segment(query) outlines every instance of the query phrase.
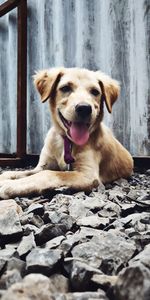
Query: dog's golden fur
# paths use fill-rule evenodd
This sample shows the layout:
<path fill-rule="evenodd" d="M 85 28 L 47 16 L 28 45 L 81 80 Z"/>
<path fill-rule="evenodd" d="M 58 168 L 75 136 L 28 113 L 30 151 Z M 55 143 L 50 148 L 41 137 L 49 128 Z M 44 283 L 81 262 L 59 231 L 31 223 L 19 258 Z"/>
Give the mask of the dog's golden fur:
<path fill-rule="evenodd" d="M 49 70 L 39 71 L 34 77 L 34 82 L 37 89 L 40 94 L 42 103 L 49 99 L 51 115 L 53 122 L 53 126 L 48 133 L 40 157 L 39 162 L 36 168 L 30 171 L 6 172 L 0 175 L 0 196 L 2 199 L 33 194 L 40 194 L 48 190 L 65 186 L 78 190 L 90 190 L 94 187 L 98 186 L 100 182 L 107 183 L 122 177 L 126 178 L 131 175 L 133 168 L 133 161 L 131 156 L 127 150 L 119 143 L 108 128 L 102 123 L 103 115 L 103 105 L 105 104 L 109 112 L 111 113 L 113 105 L 119 94 L 119 83 L 103 73 L 99 71 L 96 72 L 85 69 L 73 68 L 55 68 Z M 91 114 L 89 118 L 85 117 L 86 121 L 83 119 L 83 127 L 89 137 L 85 143 L 79 143 L 74 142 L 73 135 L 69 134 L 71 125 L 65 125 L 61 116 L 66 120 L 67 124 L 80 124 L 82 131 L 82 121 L 78 122 L 78 117 L 75 108 L 82 103 L 91 107 Z M 72 140 L 72 155 L 75 161 L 72 164 L 72 170 L 67 172 L 67 166 L 64 160 L 64 136 L 68 136 L 68 139 Z M 78 140 L 78 128 L 75 128 Z M 86 123 L 88 123 L 88 129 L 85 130 Z"/>

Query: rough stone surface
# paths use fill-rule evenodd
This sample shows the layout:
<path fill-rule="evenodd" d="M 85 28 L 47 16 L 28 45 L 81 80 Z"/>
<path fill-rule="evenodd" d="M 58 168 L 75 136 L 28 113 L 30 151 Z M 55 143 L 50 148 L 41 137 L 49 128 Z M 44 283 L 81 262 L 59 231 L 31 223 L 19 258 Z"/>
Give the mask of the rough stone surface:
<path fill-rule="evenodd" d="M 52 250 L 39 248 L 35 248 L 29 253 L 26 259 L 27 267 L 27 271 L 30 272 L 36 272 L 36 273 L 40 272 L 47 275 L 51 274 L 52 272 L 55 268 L 58 263 L 61 259 L 62 255 L 62 252 L 59 250 Z"/>
<path fill-rule="evenodd" d="M 13 200 L 12 199 L 10 200 L 4 200 L 0 201 L 0 245 L 2 245 L 3 241 L 7 242 L 7 238 L 9 243 L 9 239 L 16 238 L 21 235 L 22 231 L 22 228 L 20 223 L 19 214 L 21 214 L 22 210 L 20 206 Z"/>
<path fill-rule="evenodd" d="M 146 300 L 150 299 L 150 270 L 144 266 L 140 263 L 137 263 L 139 264 L 127 268 L 123 270 L 119 276 L 118 280 L 115 287 L 116 294 L 116 300 L 127 300 L 125 299 L 131 300 L 135 300 L 133 299 L 140 300 Z"/>
<path fill-rule="evenodd" d="M 68 190 L 58 189 L 46 196 L 25 198 L 26 197 L 0 201 L 0 300 L 93 300 L 150 300 L 150 294 L 150 172 L 140 173 L 135 173 L 129 180 L 121 179 L 109 184 L 101 185 L 88 194 L 82 192 L 74 193 Z"/>

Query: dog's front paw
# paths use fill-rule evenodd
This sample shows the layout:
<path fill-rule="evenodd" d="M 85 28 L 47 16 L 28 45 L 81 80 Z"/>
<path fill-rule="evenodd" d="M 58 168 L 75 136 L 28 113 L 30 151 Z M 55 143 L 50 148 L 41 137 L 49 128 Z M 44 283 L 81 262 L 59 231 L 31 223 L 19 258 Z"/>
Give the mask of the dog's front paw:
<path fill-rule="evenodd" d="M 10 183 L 7 183 L 1 187 L 0 190 L 0 199 L 3 199 L 1 200 L 12 198 L 14 195 L 14 190 Z"/>
<path fill-rule="evenodd" d="M 5 180 L 0 181 L 0 188 L 7 184 L 9 184 L 13 181 L 9 179 L 3 179 Z"/>
<path fill-rule="evenodd" d="M 18 175 L 19 172 L 17 171 L 7 171 L 3 172 L 0 176 L 0 182 L 5 180 L 12 179 L 16 179 Z"/>

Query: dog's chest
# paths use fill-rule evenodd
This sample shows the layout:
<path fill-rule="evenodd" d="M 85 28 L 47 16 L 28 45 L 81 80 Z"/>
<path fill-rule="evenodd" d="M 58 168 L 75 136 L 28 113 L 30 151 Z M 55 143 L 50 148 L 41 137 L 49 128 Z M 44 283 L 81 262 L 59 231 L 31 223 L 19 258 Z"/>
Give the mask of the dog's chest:
<path fill-rule="evenodd" d="M 58 139 L 56 143 L 55 142 L 55 147 L 53 149 L 55 158 L 57 162 L 58 166 L 61 171 L 67 171 L 69 169 L 69 165 L 65 162 L 64 157 L 64 153 L 65 155 L 64 150 L 65 152 L 63 139 Z"/>

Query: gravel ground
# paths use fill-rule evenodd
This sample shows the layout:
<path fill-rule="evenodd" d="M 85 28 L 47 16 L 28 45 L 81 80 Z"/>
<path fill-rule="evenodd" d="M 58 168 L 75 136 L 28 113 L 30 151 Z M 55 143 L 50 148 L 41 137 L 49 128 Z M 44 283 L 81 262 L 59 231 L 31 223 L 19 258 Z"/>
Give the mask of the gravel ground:
<path fill-rule="evenodd" d="M 150 169 L 142 173 L 135 173 L 129 180 L 121 179 L 105 186 L 101 185 L 89 194 L 83 192 L 73 193 L 68 190 L 59 189 L 45 196 L 30 198 L 18 198 L 0 201 L 0 300 L 90 300 L 94 299 L 105 300 L 150 300 Z"/>

